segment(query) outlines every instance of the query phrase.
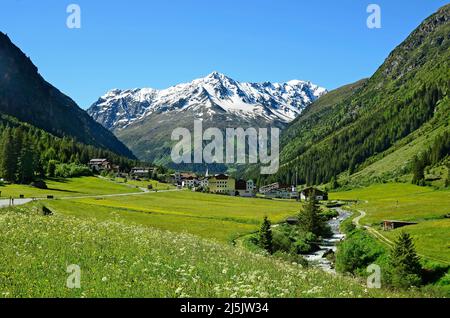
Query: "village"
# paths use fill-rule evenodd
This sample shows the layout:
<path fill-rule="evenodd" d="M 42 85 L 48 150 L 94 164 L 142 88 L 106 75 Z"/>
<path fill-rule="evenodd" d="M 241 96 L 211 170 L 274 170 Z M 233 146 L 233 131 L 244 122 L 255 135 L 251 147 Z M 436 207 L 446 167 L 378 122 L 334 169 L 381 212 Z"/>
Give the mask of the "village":
<path fill-rule="evenodd" d="M 284 199 L 300 201 L 307 201 L 314 193 L 317 201 L 324 201 L 328 200 L 328 193 L 319 189 L 311 187 L 307 187 L 299 191 L 295 185 L 284 184 L 277 182 L 262 186 L 258 189 L 255 182 L 252 180 L 237 179 L 227 174 L 216 174 L 210 175 L 207 168 L 206 173 L 202 175 L 190 172 L 177 172 L 166 175 L 163 182 L 174 185 L 179 189 L 188 189 L 197 192 L 202 192 L 223 195 L 245 197 L 259 197 L 269 199 Z M 127 173 L 121 172 L 118 166 L 113 165 L 106 159 L 93 159 L 89 161 L 89 166 L 94 173 L 109 172 L 121 177 L 136 180 L 143 180 L 150 179 L 154 174 L 154 167 L 134 167 Z"/>

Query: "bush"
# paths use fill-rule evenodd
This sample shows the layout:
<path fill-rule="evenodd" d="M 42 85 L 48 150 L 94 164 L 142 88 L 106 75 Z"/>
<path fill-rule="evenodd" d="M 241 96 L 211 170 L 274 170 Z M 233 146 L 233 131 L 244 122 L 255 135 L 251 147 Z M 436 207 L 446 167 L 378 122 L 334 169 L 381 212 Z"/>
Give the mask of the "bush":
<path fill-rule="evenodd" d="M 90 176 L 92 175 L 92 171 L 86 166 L 72 163 L 70 164 L 57 164 L 56 166 L 55 173 L 55 177 L 69 178 L 73 177 Z"/>
<path fill-rule="evenodd" d="M 381 244 L 372 238 L 368 233 L 363 230 L 355 230 L 349 234 L 346 240 L 339 244 L 336 256 L 336 268 L 339 272 L 363 275 L 364 277 L 367 266 L 373 263 L 376 263 L 386 252 Z"/>
<path fill-rule="evenodd" d="M 327 220 L 330 220 L 334 218 L 339 216 L 339 212 L 335 211 L 337 210 L 330 209 L 326 209 L 321 212 L 320 215 Z"/>
<path fill-rule="evenodd" d="M 286 233 L 282 231 L 274 230 L 273 233 L 273 250 L 275 251 L 290 252 L 292 248 L 291 245 L 292 243 L 289 237 Z"/>
<path fill-rule="evenodd" d="M 39 181 L 35 181 L 30 184 L 30 186 L 40 189 L 48 189 L 47 185 L 46 184 L 43 180 L 37 180 Z"/>

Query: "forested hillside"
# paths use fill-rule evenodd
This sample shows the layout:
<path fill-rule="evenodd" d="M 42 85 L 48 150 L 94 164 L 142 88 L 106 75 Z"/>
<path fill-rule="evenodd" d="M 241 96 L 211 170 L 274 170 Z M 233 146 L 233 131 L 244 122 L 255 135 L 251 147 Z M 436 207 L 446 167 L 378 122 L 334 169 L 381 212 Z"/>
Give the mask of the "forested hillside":
<path fill-rule="evenodd" d="M 422 155 L 427 164 L 441 162 L 449 154 L 449 123 L 450 103 L 448 94 L 450 89 L 450 5 L 447 5 L 426 20 L 399 46 L 391 53 L 384 63 L 371 78 L 340 89 L 318 100 L 285 131 L 282 142 L 283 146 L 280 161 L 282 165 L 278 174 L 263 181 L 280 180 L 299 183 L 318 184 L 329 182 L 344 171 L 351 175 L 384 156 L 384 152 L 397 149 L 398 143 L 407 143 L 413 141 L 404 139 L 411 136 L 420 137 L 419 132 L 434 133 L 434 137 L 417 149 L 415 154 L 408 154 L 411 164 L 402 171 L 409 174 L 415 168 L 414 155 L 425 153 L 430 155 Z"/>
<path fill-rule="evenodd" d="M 58 164 L 67 164 L 80 165 L 79 169 L 88 169 L 80 166 L 87 164 L 91 158 L 105 158 L 118 165 L 123 169 L 130 168 L 135 162 L 125 157 L 120 156 L 110 151 L 77 142 L 75 139 L 66 137 L 60 138 L 54 136 L 29 124 L 23 123 L 14 118 L 0 114 L 0 177 L 7 181 L 21 183 L 28 183 L 37 178 L 46 176 L 53 177 Z"/>

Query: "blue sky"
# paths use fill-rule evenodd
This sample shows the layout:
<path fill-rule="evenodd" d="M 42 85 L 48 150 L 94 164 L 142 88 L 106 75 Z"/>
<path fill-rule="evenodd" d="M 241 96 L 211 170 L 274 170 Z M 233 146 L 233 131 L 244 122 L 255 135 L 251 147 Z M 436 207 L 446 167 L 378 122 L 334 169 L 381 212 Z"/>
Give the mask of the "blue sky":
<path fill-rule="evenodd" d="M 287 81 L 293 79 L 309 80 L 330 89 L 370 76 L 396 46 L 424 19 L 449 1 L 437 0 L 344 0 L 340 1 L 326 0 L 221 0 L 129 0 L 125 1 L 87 0 L 2 0 L 0 4 L 0 31 L 7 33 L 15 44 L 30 56 L 44 78 L 74 99 L 81 107 L 86 108 L 109 89 L 143 87 L 164 88 L 218 71 L 240 81 Z M 373 2 L 381 6 L 382 29 L 370 29 L 366 27 L 367 6 Z M 66 8 L 71 2 L 81 6 L 81 29 L 68 29 Z"/>

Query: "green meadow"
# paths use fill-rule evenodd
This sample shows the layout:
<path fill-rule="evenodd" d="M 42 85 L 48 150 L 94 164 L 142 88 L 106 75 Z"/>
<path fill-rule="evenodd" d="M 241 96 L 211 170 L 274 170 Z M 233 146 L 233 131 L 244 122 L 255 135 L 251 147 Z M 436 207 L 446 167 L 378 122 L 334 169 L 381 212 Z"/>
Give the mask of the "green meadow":
<path fill-rule="evenodd" d="M 125 193 L 142 192 L 141 190 L 134 187 L 129 187 L 111 182 L 95 177 L 82 177 L 78 178 L 61 179 L 63 178 L 45 180 L 48 189 L 39 189 L 27 185 L 9 184 L 0 186 L 1 198 L 18 197 L 23 194 L 26 198 L 45 198 L 49 195 L 53 195 L 55 198 L 75 196 L 81 196 L 100 195 Z"/>
<path fill-rule="evenodd" d="M 284 262 L 269 256 L 254 253 L 225 244 L 203 239 L 190 234 L 175 233 L 141 225 L 124 224 L 122 219 L 99 220 L 92 218 L 81 218 L 58 213 L 48 216 L 40 215 L 38 207 L 41 203 L 34 203 L 26 206 L 0 210 L 0 243 L 2 250 L 0 261 L 0 297 L 10 298 L 21 297 L 302 297 L 426 297 L 431 295 L 418 291 L 399 292 L 383 289 L 368 289 L 363 282 L 353 278 L 328 274 L 320 270 L 303 268 L 298 264 Z M 69 288 L 66 281 L 72 282 L 69 265 L 76 265 L 80 270 L 80 288 Z"/>
<path fill-rule="evenodd" d="M 380 231 L 381 235 L 393 241 L 400 231 L 407 231 L 414 237 L 418 253 L 450 265 L 450 218 L 446 217 L 450 212 L 450 189 L 438 190 L 431 187 L 421 187 L 410 184 L 395 183 L 373 185 L 368 187 L 342 192 L 335 192 L 330 194 L 330 199 L 355 200 L 361 201 L 353 207 L 366 212 L 366 216 L 359 221 L 363 225 L 369 225 Z M 395 220 L 417 222 L 417 224 L 386 232 L 381 230 L 381 224 L 382 220 Z"/>
<path fill-rule="evenodd" d="M 166 190 L 173 189 L 176 187 L 174 186 L 166 183 L 162 183 L 155 180 L 143 181 L 145 180 L 137 180 L 127 179 L 126 182 L 124 178 L 115 178 L 114 181 L 121 184 L 131 186 L 137 187 L 146 188 L 150 185 L 152 186 L 153 190 Z"/>
<path fill-rule="evenodd" d="M 224 242 L 230 242 L 239 236 L 247 234 L 257 230 L 264 216 L 268 216 L 274 223 L 284 221 L 288 216 L 295 215 L 300 209 L 300 203 L 291 201 L 279 201 L 250 198 L 241 198 L 218 195 L 199 193 L 188 191 L 174 191 L 170 192 L 152 192 L 131 198 L 126 196 L 98 198 L 88 198 L 72 200 L 59 200 L 48 202 L 48 206 L 57 213 L 85 218 L 95 218 L 99 220 L 107 220 L 112 218 L 127 223 L 149 226 L 176 232 L 185 232 Z"/>
<path fill-rule="evenodd" d="M 368 289 L 362 279 L 329 274 L 318 269 L 308 268 L 231 244 L 236 238 L 258 230 L 263 217 L 267 216 L 275 223 L 284 221 L 286 217 L 297 214 L 301 205 L 295 201 L 232 197 L 176 190 L 145 193 L 135 187 L 143 185 L 123 183 L 99 178 L 78 178 L 65 180 L 48 180 L 49 191 L 23 186 L 7 185 L 0 188 L 10 195 L 24 194 L 31 197 L 43 197 L 52 193 L 56 199 L 33 202 L 19 207 L 0 209 L 0 244 L 3 248 L 0 260 L 0 297 L 390 297 L 429 297 L 434 295 L 422 290 L 398 291 L 387 289 Z M 399 218 L 408 216 L 406 204 L 413 204 L 415 199 L 408 194 L 412 191 L 417 195 L 442 197 L 443 192 L 406 185 L 383 185 L 370 188 L 332 194 L 332 198 L 368 200 L 358 206 L 367 211 L 369 221 L 375 224 L 385 216 L 383 210 L 395 200 Z M 420 252 L 428 245 L 434 245 L 429 254 L 442 254 L 443 237 L 448 236 L 448 229 L 435 224 L 445 209 L 438 210 L 428 215 L 417 213 L 416 219 L 426 220 L 419 224 L 425 228 L 409 228 L 414 237 L 424 238 L 417 245 Z M 66 286 L 69 275 L 66 268 L 72 264 L 79 266 L 81 273 L 81 288 L 71 289 Z M 41 209 L 44 205 L 52 210 L 52 215 L 42 216 Z M 378 201 L 383 192 L 389 191 L 391 197 L 382 202 Z M 432 199 L 422 201 L 431 206 Z"/>

